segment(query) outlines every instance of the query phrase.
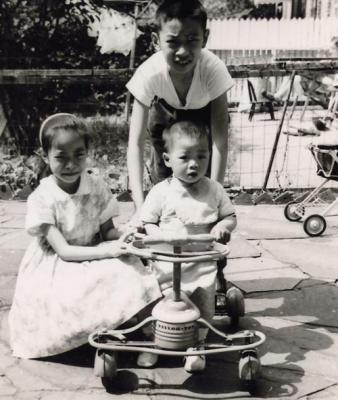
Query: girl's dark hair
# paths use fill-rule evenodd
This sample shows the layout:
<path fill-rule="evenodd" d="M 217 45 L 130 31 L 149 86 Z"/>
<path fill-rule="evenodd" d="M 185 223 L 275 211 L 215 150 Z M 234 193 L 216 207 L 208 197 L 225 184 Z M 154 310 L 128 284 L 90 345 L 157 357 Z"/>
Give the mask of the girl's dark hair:
<path fill-rule="evenodd" d="M 164 129 L 162 136 L 164 143 L 165 150 L 168 151 L 170 150 L 170 146 L 175 139 L 179 137 L 186 137 L 199 139 L 206 138 L 209 142 L 209 132 L 208 127 L 204 124 L 198 122 L 198 123 L 188 120 L 176 122 L 169 126 Z"/>
<path fill-rule="evenodd" d="M 162 22 L 165 22 L 169 20 L 176 19 L 181 20 L 187 18 L 193 19 L 199 22 L 204 32 L 206 30 L 207 22 L 207 13 L 204 7 L 199 0 L 163 0 L 159 5 L 156 12 L 155 19 L 158 32 L 161 28 Z"/>
<path fill-rule="evenodd" d="M 78 135 L 84 139 L 85 146 L 88 150 L 90 140 L 90 136 L 86 125 L 81 119 L 72 114 L 64 113 L 59 113 L 48 117 L 42 124 L 40 130 L 39 134 L 39 138 L 42 149 L 45 154 L 47 154 L 51 146 L 53 139 L 55 135 L 60 129 L 65 130 L 70 130 L 75 131 Z"/>

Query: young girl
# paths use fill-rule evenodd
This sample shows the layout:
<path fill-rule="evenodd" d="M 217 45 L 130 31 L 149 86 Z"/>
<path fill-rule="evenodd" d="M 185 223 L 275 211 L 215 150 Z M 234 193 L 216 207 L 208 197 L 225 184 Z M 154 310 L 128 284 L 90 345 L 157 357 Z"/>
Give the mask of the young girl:
<path fill-rule="evenodd" d="M 159 230 L 165 232 L 174 237 L 178 234 L 189 234 L 210 233 L 218 240 L 224 243 L 229 242 L 231 231 L 236 227 L 236 215 L 232 204 L 221 184 L 206 177 L 206 173 L 210 156 L 207 127 L 188 121 L 181 121 L 164 130 L 163 137 L 166 150 L 163 156 L 166 166 L 172 170 L 173 176 L 155 185 L 149 193 L 141 209 L 140 218 L 143 223 L 148 234 L 156 234 Z M 181 287 L 191 298 L 201 311 L 201 316 L 210 322 L 214 314 L 214 303 L 217 267 L 216 262 L 186 263 L 182 265 L 182 276 Z M 164 262 L 155 262 L 153 267 L 160 284 L 162 291 L 172 286 L 172 265 Z M 203 370 L 205 366 L 205 356 L 190 356 L 186 358 L 185 369 L 189 372 Z M 157 361 L 157 357 L 149 353 L 142 353 L 138 361 L 139 365 L 152 366 Z M 206 337 L 207 329 L 201 328 L 199 334 L 199 339 L 203 341 Z"/>
<path fill-rule="evenodd" d="M 117 204 L 108 188 L 100 178 L 86 173 L 86 158 L 90 139 L 84 124 L 75 115 L 62 113 L 51 116 L 43 123 L 40 132 L 40 142 L 45 155 L 45 160 L 51 171 L 51 175 L 41 180 L 40 184 L 27 200 L 26 230 L 35 238 L 27 250 L 21 263 L 13 302 L 9 317 L 11 346 L 14 356 L 25 358 L 36 358 L 58 354 L 79 346 L 87 342 L 88 334 L 99 328 L 114 328 L 125 322 L 149 303 L 161 296 L 155 277 L 145 269 L 140 260 L 136 257 L 124 255 L 119 241 L 99 242 L 118 238 L 118 232 L 111 219 L 118 215 Z"/>

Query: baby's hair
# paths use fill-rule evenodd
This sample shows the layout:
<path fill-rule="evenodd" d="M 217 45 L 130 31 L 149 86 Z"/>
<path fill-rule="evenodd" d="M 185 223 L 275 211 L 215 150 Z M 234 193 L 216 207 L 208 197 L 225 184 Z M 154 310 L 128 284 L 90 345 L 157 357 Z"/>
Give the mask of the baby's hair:
<path fill-rule="evenodd" d="M 66 113 L 58 113 L 50 116 L 42 123 L 39 133 L 40 144 L 44 153 L 48 154 L 49 149 L 50 150 L 54 136 L 60 130 L 71 130 L 75 132 L 84 139 L 85 146 L 88 150 L 90 140 L 90 136 L 88 132 L 87 128 L 84 122 L 79 118 L 72 114 Z"/>
<path fill-rule="evenodd" d="M 161 29 L 162 23 L 175 19 L 181 20 L 187 18 L 195 20 L 199 22 L 204 32 L 206 30 L 207 22 L 207 13 L 204 7 L 199 0 L 163 0 L 159 5 L 156 12 L 155 19 L 158 31 L 162 30 Z"/>
<path fill-rule="evenodd" d="M 182 121 L 176 122 L 169 126 L 164 129 L 162 136 L 164 142 L 164 146 L 166 151 L 170 151 L 170 147 L 173 142 L 176 138 L 185 137 L 192 138 L 200 140 L 206 138 L 209 142 L 209 132 L 208 127 L 204 124 L 191 121 L 187 120 L 188 121 Z"/>

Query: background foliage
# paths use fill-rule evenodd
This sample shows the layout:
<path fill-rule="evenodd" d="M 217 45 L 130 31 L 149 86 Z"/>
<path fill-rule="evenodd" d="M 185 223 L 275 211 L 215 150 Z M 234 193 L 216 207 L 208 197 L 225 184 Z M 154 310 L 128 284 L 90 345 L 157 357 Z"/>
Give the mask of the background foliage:
<path fill-rule="evenodd" d="M 96 44 L 96 38 L 89 37 L 87 31 L 87 24 L 96 17 L 88 14 L 86 1 L 79 0 L 75 3 L 68 1 L 36 0 L 32 1 L 12 0 L 2 0 L 0 4 L 0 68 L 18 69 L 23 68 L 53 69 L 64 68 L 128 68 L 130 58 L 118 53 L 101 54 Z M 42 119 L 47 115 L 58 111 L 73 112 L 80 112 L 85 115 L 92 115 L 96 113 L 106 115 L 121 114 L 125 98 L 124 82 L 111 84 L 107 86 L 83 85 L 69 85 L 59 82 L 41 86 L 7 86 L 1 93 L 1 100 L 10 123 L 10 128 L 19 152 L 23 154 L 31 154 L 36 147 L 36 133 Z M 151 28 L 148 24 L 142 23 L 140 29 L 145 33 L 137 40 L 135 66 L 143 61 L 152 51 L 149 32 Z M 120 6 L 120 11 L 133 12 L 133 6 Z M 92 5 L 97 14 L 102 4 L 98 1 Z"/>

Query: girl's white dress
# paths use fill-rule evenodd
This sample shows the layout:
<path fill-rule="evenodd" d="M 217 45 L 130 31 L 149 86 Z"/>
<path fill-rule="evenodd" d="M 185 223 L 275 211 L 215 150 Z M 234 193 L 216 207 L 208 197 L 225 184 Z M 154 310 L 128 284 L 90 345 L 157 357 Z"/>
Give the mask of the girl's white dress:
<path fill-rule="evenodd" d="M 64 352 L 86 343 L 90 333 L 99 328 L 115 328 L 129 319 L 147 305 L 161 296 L 158 284 L 154 275 L 144 267 L 141 261 L 133 256 L 81 262 L 73 262 L 63 261 L 50 247 L 42 234 L 45 225 L 52 224 L 57 226 L 69 244 L 83 246 L 100 244 L 98 235 L 100 224 L 117 215 L 117 202 L 113 199 L 110 191 L 100 178 L 83 173 L 78 191 L 70 195 L 60 189 L 52 176 L 43 179 L 38 187 L 29 197 L 27 204 L 26 229 L 34 238 L 33 242 L 29 245 L 20 266 L 12 307 L 9 315 L 10 339 L 14 357 L 33 358 L 49 356 Z"/>

